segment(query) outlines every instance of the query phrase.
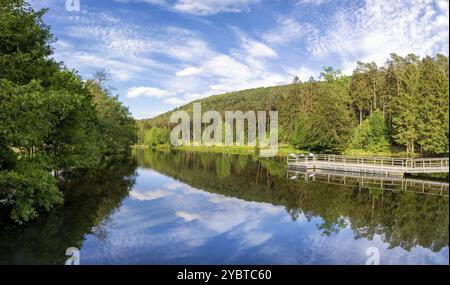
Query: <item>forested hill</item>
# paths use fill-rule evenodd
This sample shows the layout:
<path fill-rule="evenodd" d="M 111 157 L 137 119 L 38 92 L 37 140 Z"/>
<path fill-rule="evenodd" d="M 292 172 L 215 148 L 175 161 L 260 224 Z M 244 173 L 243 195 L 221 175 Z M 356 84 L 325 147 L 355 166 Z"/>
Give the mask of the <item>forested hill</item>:
<path fill-rule="evenodd" d="M 216 95 L 211 96 L 191 102 L 181 107 L 174 110 L 185 110 L 191 114 L 193 103 L 202 103 L 202 111 L 215 110 L 222 113 L 227 110 L 234 111 L 239 110 L 244 112 L 250 110 L 258 111 L 261 110 L 267 110 L 274 106 L 281 96 L 286 95 L 294 86 L 294 84 L 281 86 L 265 87 L 245 90 Z M 150 119 L 145 119 L 138 121 L 141 128 L 148 129 L 154 127 L 170 127 L 169 118 L 173 111 L 170 111 Z"/>
<path fill-rule="evenodd" d="M 202 111 L 215 110 L 221 112 L 228 111 L 244 111 L 277 110 L 279 114 L 279 138 L 281 142 L 288 143 L 299 149 L 338 153 L 347 150 L 361 150 L 373 153 L 387 153 L 393 145 L 402 148 L 409 154 L 448 154 L 449 124 L 449 62 L 447 56 L 439 54 L 432 56 L 420 57 L 413 54 L 403 57 L 392 53 L 383 66 L 378 66 L 374 63 L 357 62 L 356 67 L 350 76 L 343 75 L 340 71 L 329 67 L 324 68 L 319 79 L 310 78 L 307 82 L 300 82 L 296 77 L 293 84 L 264 88 L 259 88 L 212 96 L 194 102 L 202 103 Z M 168 135 L 171 127 L 169 120 L 172 111 L 154 118 L 140 121 L 140 143 L 153 145 L 168 144 Z M 192 102 L 179 109 L 192 112 Z"/>

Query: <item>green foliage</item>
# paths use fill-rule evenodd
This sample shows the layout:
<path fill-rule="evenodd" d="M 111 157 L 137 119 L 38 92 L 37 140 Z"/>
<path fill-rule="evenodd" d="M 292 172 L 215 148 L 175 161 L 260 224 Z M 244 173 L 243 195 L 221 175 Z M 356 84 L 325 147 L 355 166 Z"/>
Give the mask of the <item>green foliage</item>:
<path fill-rule="evenodd" d="M 361 144 L 353 141 L 352 146 L 378 152 L 389 149 L 388 143 L 393 143 L 395 148 L 404 147 L 407 153 L 412 154 L 418 150 L 431 154 L 448 154 L 449 124 L 449 96 L 448 57 L 440 54 L 433 58 L 427 57 L 421 59 L 414 55 L 409 55 L 404 58 L 393 53 L 385 66 L 379 67 L 374 63 L 359 62 L 351 77 L 342 76 L 341 72 L 330 67 L 325 68 L 318 82 L 312 78 L 306 82 L 274 87 L 253 89 L 213 96 L 197 101 L 202 104 L 202 110 L 218 110 L 223 115 L 224 110 L 261 111 L 277 110 L 279 114 L 279 138 L 281 143 L 287 142 L 298 148 L 330 152 L 340 152 L 347 147 L 355 132 L 356 138 L 367 137 L 372 130 L 362 130 L 368 126 L 356 128 L 355 122 L 362 124 L 364 120 L 373 116 L 379 110 L 376 117 L 381 123 L 380 114 L 386 127 L 387 135 L 383 135 L 379 142 L 374 142 Z M 171 111 L 152 119 L 139 121 L 140 139 L 142 141 L 146 130 L 155 127 L 170 128 L 169 119 Z M 178 109 L 192 113 L 192 103 Z"/>
<path fill-rule="evenodd" d="M 306 141 L 310 149 L 317 151 L 339 153 L 343 151 L 347 146 L 352 137 L 354 124 L 354 115 L 350 108 L 350 98 L 348 94 L 349 77 L 341 76 L 339 72 L 327 67 L 323 76 L 326 80 L 321 89 L 321 95 L 316 99 L 307 129 L 306 134 Z"/>
<path fill-rule="evenodd" d="M 64 206 L 55 208 L 45 214 L 45 218 L 36 220 L 23 226 L 15 226 L 6 218 L 11 214 L 0 211 L 0 226 L 0 253 L 0 264 L 64 264 L 66 258 L 63 254 L 68 247 L 74 246 L 80 248 L 83 243 L 86 233 L 90 233 L 99 238 L 104 238 L 105 223 L 109 220 L 109 216 L 113 214 L 127 196 L 135 183 L 136 162 L 127 155 L 125 156 L 111 156 L 106 158 L 94 169 L 77 169 L 73 171 L 60 173 L 59 187 L 64 194 Z"/>
<path fill-rule="evenodd" d="M 19 166 L 13 170 L 7 171 L 0 171 L 0 200 L 4 200 L 6 205 L 11 209 L 11 218 L 16 222 L 21 224 L 33 218 L 37 217 L 39 211 L 48 211 L 56 204 L 60 204 L 63 200 L 63 196 L 56 186 L 56 179 L 51 175 L 49 170 L 42 161 L 35 158 L 31 160 L 21 160 Z"/>
<path fill-rule="evenodd" d="M 150 129 L 146 131 L 144 138 L 144 143 L 152 148 L 154 148 L 160 145 L 169 144 L 170 140 L 170 133 L 168 129 L 155 127 Z"/>
<path fill-rule="evenodd" d="M 396 105 L 396 107 L 393 111 L 393 125 L 395 132 L 393 136 L 397 143 L 404 145 L 406 144 L 407 152 L 414 153 L 415 145 L 419 136 L 417 124 L 418 124 L 418 115 L 420 108 L 418 104 L 419 90 L 419 76 L 417 58 L 414 56 L 409 56 L 404 63 L 398 78 L 400 85 L 398 94 L 393 101 Z"/>
<path fill-rule="evenodd" d="M 299 149 L 308 149 L 307 138 L 309 124 L 309 120 L 308 117 L 303 117 L 301 118 L 300 118 L 295 126 L 294 132 L 292 134 L 289 139 L 289 143 L 293 146 Z"/>
<path fill-rule="evenodd" d="M 49 174 L 96 166 L 104 155 L 127 151 L 136 138 L 136 126 L 127 109 L 120 104 L 116 97 L 111 97 L 100 86 L 98 92 L 93 92 L 92 82 L 85 83 L 75 72 L 67 70 L 50 58 L 52 51 L 51 44 L 53 37 L 49 29 L 42 20 L 45 10 L 35 11 L 23 0 L 1 0 L 0 12 L 0 174 L 2 187 L 0 195 L 4 196 L 9 206 L 11 218 L 20 224 L 37 216 L 40 211 L 49 209 L 62 201 L 62 195 L 56 187 L 57 179 Z"/>
<path fill-rule="evenodd" d="M 134 144 L 137 140 L 137 126 L 128 109 L 119 102 L 117 96 L 111 96 L 108 90 L 103 87 L 100 82 L 91 80 L 86 83 L 86 86 L 93 98 L 97 114 L 98 126 L 102 148 L 102 152 L 106 154 L 114 154 L 128 152 L 132 144 Z"/>
<path fill-rule="evenodd" d="M 355 134 L 351 147 L 356 149 L 360 149 L 377 153 L 382 152 L 388 151 L 389 147 L 388 136 L 388 131 L 381 111 L 377 110 L 369 117 L 365 119 L 356 129 Z"/>
<path fill-rule="evenodd" d="M 54 38 L 50 31 L 49 27 L 42 21 L 46 10 L 34 11 L 29 4 L 22 0 L 0 0 L 0 78 L 21 84 L 27 84 L 33 79 L 43 80 L 46 84 L 49 76 L 59 69 L 57 63 L 53 61 L 49 61 L 46 57 L 52 54 L 51 44 Z"/>
<path fill-rule="evenodd" d="M 436 153 L 449 153 L 449 81 L 448 72 L 440 68 L 438 62 L 429 57 L 425 57 L 419 67 L 419 80 L 420 84 L 419 89 L 418 105 L 420 106 L 420 110 L 418 114 L 418 122 L 417 126 L 419 131 L 418 143 L 424 151 Z"/>

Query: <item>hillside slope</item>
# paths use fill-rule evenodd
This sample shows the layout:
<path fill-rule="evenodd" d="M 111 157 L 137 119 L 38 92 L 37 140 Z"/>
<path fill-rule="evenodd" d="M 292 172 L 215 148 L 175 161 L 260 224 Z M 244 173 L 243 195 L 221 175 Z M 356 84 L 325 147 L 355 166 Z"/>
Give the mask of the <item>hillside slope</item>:
<path fill-rule="evenodd" d="M 192 103 L 202 103 L 202 112 L 213 110 L 219 111 L 223 116 L 223 112 L 228 110 L 233 111 L 239 110 L 244 112 L 251 110 L 257 111 L 264 110 L 268 110 L 275 107 L 277 105 L 277 101 L 282 97 L 286 97 L 288 93 L 292 90 L 295 84 L 290 84 L 288 85 L 257 88 L 227 93 L 219 95 L 214 95 L 191 102 L 183 106 L 155 117 L 150 119 L 144 119 L 139 121 L 139 125 L 141 129 L 148 129 L 154 127 L 170 127 L 169 121 L 170 115 L 177 110 L 184 110 L 191 114 L 192 114 Z"/>

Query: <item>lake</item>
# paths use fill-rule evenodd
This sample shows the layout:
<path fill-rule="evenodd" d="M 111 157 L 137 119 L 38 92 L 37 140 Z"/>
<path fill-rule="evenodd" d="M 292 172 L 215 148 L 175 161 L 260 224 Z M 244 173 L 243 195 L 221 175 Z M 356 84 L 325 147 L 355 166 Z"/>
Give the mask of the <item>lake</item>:
<path fill-rule="evenodd" d="M 161 152 L 146 150 L 136 150 L 131 158 L 111 159 L 98 169 L 81 171 L 64 175 L 61 187 L 65 194 L 65 204 L 23 227 L 9 226 L 0 230 L 0 264 L 63 264 L 67 258 L 64 251 L 71 246 L 80 249 L 80 264 L 363 264 L 376 253 L 381 264 L 449 264 L 449 207 L 448 190 L 444 193 L 427 188 L 425 183 L 421 191 L 406 191 L 385 185 L 377 190 L 376 183 L 360 184 L 348 183 L 352 178 L 341 179 L 337 176 L 324 176 L 328 179 L 303 179 L 302 173 L 289 173 L 284 159 L 260 159 L 256 156 L 179 152 L 175 151 Z"/>

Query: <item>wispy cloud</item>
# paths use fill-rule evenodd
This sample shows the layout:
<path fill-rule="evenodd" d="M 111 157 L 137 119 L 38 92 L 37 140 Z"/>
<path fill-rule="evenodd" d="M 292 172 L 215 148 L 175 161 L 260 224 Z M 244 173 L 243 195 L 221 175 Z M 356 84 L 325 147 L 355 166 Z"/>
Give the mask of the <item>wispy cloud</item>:
<path fill-rule="evenodd" d="M 193 67 L 187 67 L 183 69 L 177 72 L 176 71 L 176 76 L 183 77 L 194 76 L 199 74 L 202 73 L 202 69 L 201 68 Z"/>
<path fill-rule="evenodd" d="M 260 0 L 178 0 L 174 1 L 162 0 L 115 0 L 116 2 L 127 3 L 145 3 L 153 5 L 157 5 L 165 8 L 172 11 L 177 12 L 191 14 L 199 16 L 206 16 L 215 14 L 220 13 L 238 13 L 242 12 L 249 11 L 251 5 L 255 4 L 260 3 Z"/>
<path fill-rule="evenodd" d="M 361 7 L 339 8 L 329 22 L 325 31 L 320 31 L 308 39 L 310 43 L 309 50 L 313 56 L 321 57 L 333 54 L 339 57 L 342 63 L 353 62 L 357 60 L 372 61 L 382 64 L 392 51 L 402 55 L 410 53 L 421 55 L 431 55 L 438 52 L 447 53 L 449 47 L 448 22 L 449 16 L 448 1 L 386 1 L 366 1 Z"/>
<path fill-rule="evenodd" d="M 133 199 L 143 201 L 154 200 L 166 197 L 167 196 L 174 194 L 169 191 L 166 190 L 154 189 L 147 191 L 143 190 L 133 189 L 134 190 L 130 191 L 129 196 Z"/>
<path fill-rule="evenodd" d="M 275 58 L 278 56 L 276 52 L 271 48 L 265 44 L 241 35 L 241 38 L 240 36 L 242 46 L 248 54 L 250 56 L 256 58 Z"/>
<path fill-rule="evenodd" d="M 41 1 L 31 0 L 33 8 L 51 7 L 46 17 L 59 40 L 55 43 L 55 59 L 64 61 L 66 65 L 79 71 L 82 76 L 89 77 L 96 69 L 107 69 L 112 76 L 113 86 L 118 87 L 121 97 L 137 118 L 164 112 L 172 108 L 203 97 L 243 89 L 289 83 L 295 74 L 305 81 L 311 76 L 317 77 L 322 67 L 331 65 L 350 74 L 357 60 L 372 61 L 382 64 L 392 51 L 403 56 L 412 52 L 421 55 L 448 54 L 449 42 L 449 0 L 349 1 L 311 0 L 279 1 L 242 0 L 134 0 L 96 1 L 82 1 L 82 12 L 72 13 L 66 12 L 64 2 L 48 0 Z M 246 11 L 246 15 L 232 14 Z"/>
<path fill-rule="evenodd" d="M 277 20 L 277 26 L 273 29 L 269 31 L 262 34 L 262 37 L 266 42 L 274 44 L 285 44 L 295 40 L 301 38 L 309 27 L 309 25 L 305 24 L 300 24 L 300 22 L 294 18 L 290 17 L 286 17 L 280 16 Z"/>
<path fill-rule="evenodd" d="M 197 65 L 188 66 L 176 72 L 176 76 L 183 77 L 187 80 L 195 81 L 200 80 L 203 82 L 203 90 L 188 90 L 191 92 L 186 92 L 184 99 L 199 98 L 220 93 L 264 86 L 269 86 L 288 82 L 289 75 L 285 74 L 279 74 L 271 70 L 266 64 L 267 60 L 272 60 L 278 57 L 278 53 L 269 46 L 251 37 L 235 27 L 230 28 L 236 34 L 238 41 L 237 46 L 231 49 L 226 53 L 212 52 L 204 61 Z"/>
<path fill-rule="evenodd" d="M 295 76 L 297 76 L 300 80 L 304 82 L 308 81 L 311 77 L 314 77 L 316 79 L 319 77 L 321 70 L 318 68 L 313 69 L 306 66 L 301 66 L 298 68 L 287 68 L 287 72 L 291 75 L 292 79 Z"/>
<path fill-rule="evenodd" d="M 316 5 L 316 6 L 328 3 L 329 3 L 333 0 L 297 0 L 297 5 Z"/>
<path fill-rule="evenodd" d="M 186 100 L 175 97 L 170 97 L 172 98 L 165 99 L 164 102 L 172 105 L 178 106 L 183 105 L 189 102 Z"/>
<path fill-rule="evenodd" d="M 238 12 L 249 11 L 250 5 L 255 4 L 260 2 L 260 0 L 223 0 L 219 1 L 215 0 L 179 0 L 171 7 L 176 11 L 198 15 L 210 15 L 223 12 Z"/>
<path fill-rule="evenodd" d="M 133 87 L 127 90 L 126 96 L 129 98 L 144 97 L 149 97 L 160 98 L 167 97 L 171 95 L 171 93 L 165 90 L 153 87 Z"/>

